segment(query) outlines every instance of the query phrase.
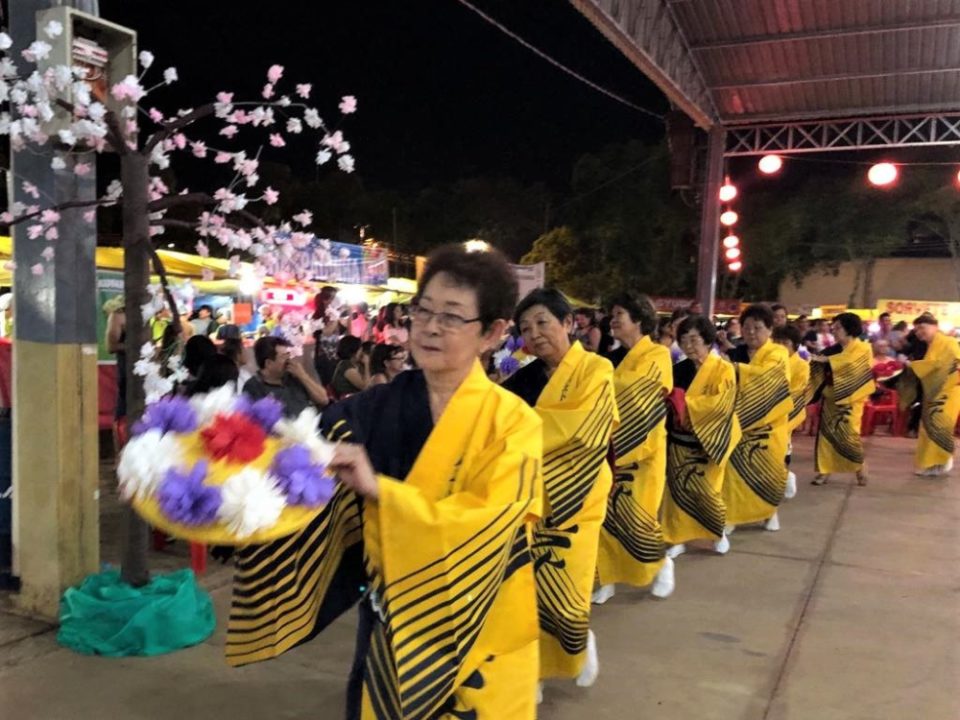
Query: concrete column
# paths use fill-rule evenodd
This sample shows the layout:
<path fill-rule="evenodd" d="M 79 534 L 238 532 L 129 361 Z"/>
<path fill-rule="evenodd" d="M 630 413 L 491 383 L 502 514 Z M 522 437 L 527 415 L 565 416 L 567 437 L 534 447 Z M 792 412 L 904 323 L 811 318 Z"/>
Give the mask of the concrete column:
<path fill-rule="evenodd" d="M 719 219 L 720 211 L 719 190 L 723 181 L 725 137 L 726 132 L 723 127 L 716 125 L 708 133 L 707 167 L 702 207 L 701 227 L 698 253 L 697 290 L 696 297 L 701 304 L 705 315 L 711 318 L 714 312 L 717 277 L 717 266 L 719 251 Z"/>
<path fill-rule="evenodd" d="M 56 619 L 63 590 L 99 568 L 99 531 L 95 260 L 96 226 L 82 220 L 83 209 L 63 211 L 53 260 L 48 263 L 39 256 L 48 243 L 27 238 L 25 225 L 13 228 L 14 258 L 15 326 L 13 348 L 13 429 L 14 571 L 21 578 L 20 606 L 31 614 Z M 54 172 L 50 164 L 56 150 L 49 148 L 38 153 L 23 152 L 12 155 L 9 198 L 46 207 L 77 200 L 94 200 L 97 192 L 94 172 L 80 179 L 71 170 L 76 162 L 96 163 L 94 157 L 62 154 L 67 169 Z M 15 55 L 35 38 L 35 13 L 55 4 L 49 0 L 10 0 L 10 15 Z M 41 200 L 25 198 L 20 185 L 27 179 L 40 189 Z M 34 275 L 30 268 L 39 261 L 48 266 L 44 275 Z"/>

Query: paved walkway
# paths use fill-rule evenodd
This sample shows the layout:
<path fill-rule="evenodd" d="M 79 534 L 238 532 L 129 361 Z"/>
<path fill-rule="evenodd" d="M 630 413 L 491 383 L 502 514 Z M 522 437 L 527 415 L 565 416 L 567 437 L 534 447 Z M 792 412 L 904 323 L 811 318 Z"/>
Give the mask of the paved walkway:
<path fill-rule="evenodd" d="M 949 480 L 917 478 L 910 473 L 912 441 L 878 436 L 867 441 L 873 480 L 868 488 L 853 487 L 846 477 L 819 489 L 809 485 L 812 443 L 801 437 L 796 454 L 801 476 L 800 494 L 781 511 L 782 531 L 739 530 L 732 538 L 733 549 L 726 558 L 692 552 L 678 559 L 676 594 L 664 602 L 640 592 L 622 592 L 594 615 L 602 666 L 598 684 L 586 691 L 567 683 L 548 683 L 540 716 L 547 720 L 638 718 L 676 720 L 958 720 L 960 708 L 960 475 Z M 165 719 L 341 718 L 343 687 L 352 649 L 353 616 L 344 618 L 314 642 L 272 662 L 232 671 L 222 662 L 222 628 L 206 645 L 155 659 L 84 658 L 57 647 L 52 630 L 43 625 L 0 615 L 0 715 L 33 720 Z M 209 578 L 221 617 L 229 597 L 229 577 L 221 570 Z"/>

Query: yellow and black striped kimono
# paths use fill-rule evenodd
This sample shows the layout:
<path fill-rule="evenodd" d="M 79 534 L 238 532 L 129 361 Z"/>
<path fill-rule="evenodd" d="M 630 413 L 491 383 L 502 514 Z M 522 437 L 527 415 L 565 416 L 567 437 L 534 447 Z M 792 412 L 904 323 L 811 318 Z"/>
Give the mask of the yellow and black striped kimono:
<path fill-rule="evenodd" d="M 804 423 L 806 416 L 806 408 L 813 399 L 813 393 L 810 384 L 810 364 L 795 352 L 789 357 L 790 383 L 790 393 L 792 405 L 788 421 L 788 432 L 791 434 Z"/>
<path fill-rule="evenodd" d="M 864 404 L 876 388 L 872 372 L 872 351 L 869 343 L 855 338 L 837 354 L 830 354 L 830 348 L 826 351 L 828 363 L 812 362 L 810 383 L 814 390 L 822 389 L 819 431 L 817 435 L 815 461 L 817 473 L 824 474 L 843 472 L 857 473 L 863 469 L 864 455 L 860 431 Z"/>
<path fill-rule="evenodd" d="M 543 421 L 545 516 L 534 528 L 533 552 L 540 624 L 540 678 L 579 676 L 583 666 L 589 628 L 592 589 L 596 573 L 599 534 L 612 481 L 612 472 L 606 460 L 611 433 L 617 421 L 613 384 L 613 368 L 609 361 L 584 349 L 575 341 L 549 379 L 544 362 L 537 360 L 516 373 L 503 385 L 533 404 Z"/>
<path fill-rule="evenodd" d="M 788 471 L 785 462 L 789 438 L 788 423 L 793 404 L 790 394 L 789 353 L 785 347 L 768 340 L 749 358 L 745 346 L 741 346 L 744 362 L 734 362 L 738 385 L 735 408 L 742 434 L 727 464 L 723 486 L 723 500 L 726 507 L 726 524 L 735 526 L 768 520 L 783 500 Z"/>
<path fill-rule="evenodd" d="M 910 368 L 923 386 L 922 418 L 914 464 L 919 471 L 940 465 L 946 465 L 953 456 L 955 445 L 954 432 L 960 410 L 960 343 L 938 331 L 929 345 L 923 359 L 911 363 Z"/>
<path fill-rule="evenodd" d="M 608 500 L 606 517 L 602 525 L 597 569 L 600 585 L 623 583 L 641 587 L 652 583 L 664 562 L 666 548 L 658 516 L 664 492 L 666 460 L 666 396 L 673 388 L 673 379 L 669 349 L 644 336 L 627 354 L 613 372 L 620 423 L 612 438 L 615 461 L 614 484 Z"/>
<path fill-rule="evenodd" d="M 268 545 L 245 548 L 238 559 L 226 649 L 228 661 L 236 666 L 273 657 L 312 637 L 362 594 L 358 648 L 348 692 L 348 717 L 383 720 L 418 718 L 534 719 L 538 664 L 538 629 L 530 534 L 531 524 L 540 516 L 542 501 L 542 431 L 540 417 L 515 396 L 490 382 L 477 362 L 434 427 L 431 418 L 424 374 L 414 370 L 338 404 L 324 420 L 336 438 L 363 442 L 378 476 L 379 499 L 362 501 L 341 488 L 320 517 L 303 532 Z"/>
<path fill-rule="evenodd" d="M 697 371 L 685 394 L 686 423 L 682 424 L 671 415 L 667 457 L 667 487 L 662 514 L 663 531 L 667 542 L 676 545 L 699 539 L 716 540 L 722 537 L 726 520 L 726 510 L 722 496 L 725 469 L 731 455 L 741 436 L 740 426 L 734 409 L 737 389 L 734 365 L 712 352 Z"/>

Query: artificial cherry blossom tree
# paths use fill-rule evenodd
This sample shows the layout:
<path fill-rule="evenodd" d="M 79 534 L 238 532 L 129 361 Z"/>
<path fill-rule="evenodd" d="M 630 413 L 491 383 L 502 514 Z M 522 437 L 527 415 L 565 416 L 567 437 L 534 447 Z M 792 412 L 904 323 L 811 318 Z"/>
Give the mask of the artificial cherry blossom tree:
<path fill-rule="evenodd" d="M 8 135 L 12 152 L 27 152 L 51 143 L 78 158 L 104 152 L 116 153 L 120 160 L 120 177 L 113 180 L 102 198 L 48 205 L 35 185 L 18 178 L 11 178 L 32 202 L 13 202 L 0 217 L 2 225 L 26 224 L 27 239 L 45 243 L 41 261 L 29 269 L 41 276 L 54 257 L 62 211 L 83 207 L 83 222 L 94 223 L 98 206 L 120 205 L 122 210 L 127 358 L 140 358 L 127 364 L 127 419 L 131 424 L 142 415 L 145 404 L 168 394 L 183 372 L 175 359 L 171 368 L 159 367 L 146 325 L 167 303 L 175 326 L 179 326 L 179 312 L 153 239 L 169 228 L 185 228 L 196 233 L 198 255 L 207 256 L 212 243 L 229 250 L 232 270 L 238 271 L 242 253 L 253 259 L 258 274 L 312 244 L 311 214 L 305 210 L 284 223 L 266 224 L 256 211 L 278 202 L 278 192 L 261 184 L 258 172 L 261 152 L 265 147 L 282 148 L 292 136 L 314 135 L 317 165 L 335 161 L 341 172 L 353 172 L 354 160 L 342 132 L 327 125 L 311 102 L 312 85 L 285 83 L 283 66 L 271 65 L 259 99 L 237 99 L 232 92 L 219 92 L 213 102 L 169 114 L 149 104 L 151 92 L 178 82 L 177 69 L 169 66 L 152 86 L 148 81 L 155 57 L 146 50 L 139 54 L 140 75 L 131 75 L 109 88 L 114 110 L 93 96 L 86 69 L 62 65 L 39 71 L 33 68 L 51 54 L 49 41 L 61 35 L 64 28 L 55 20 L 42 28 L 46 38 L 37 39 L 22 52 L 22 58 L 0 57 L 0 102 L 8 106 L 0 115 L 0 134 Z M 159 176 L 179 155 L 203 159 L 222 167 L 229 182 L 211 191 L 171 192 Z M 146 561 L 147 527 L 129 510 L 128 535 L 122 562 L 123 579 L 136 587 L 149 581 Z M 52 159 L 52 169 L 84 175 L 91 172 L 91 163 L 78 160 L 69 166 L 61 156 Z M 341 116 L 356 111 L 356 100 L 348 95 L 338 103 Z M 0 50 L 7 51 L 14 45 L 9 35 L 0 32 Z M 252 145 L 239 148 L 241 136 L 261 135 Z M 218 130 L 216 147 L 204 140 Z M 150 265 L 161 282 L 150 284 Z M 174 209 L 178 218 L 166 217 Z"/>

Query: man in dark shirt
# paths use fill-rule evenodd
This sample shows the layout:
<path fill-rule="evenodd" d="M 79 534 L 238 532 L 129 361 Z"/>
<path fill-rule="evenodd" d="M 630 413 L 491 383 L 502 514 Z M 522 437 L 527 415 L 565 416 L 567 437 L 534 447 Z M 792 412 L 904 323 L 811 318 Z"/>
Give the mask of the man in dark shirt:
<path fill-rule="evenodd" d="M 244 385 L 243 392 L 256 401 L 269 395 L 282 403 L 284 417 L 295 418 L 305 409 L 311 406 L 324 407 L 329 404 L 329 398 L 324 388 L 309 375 L 302 363 L 291 357 L 289 352 L 290 342 L 281 337 L 267 336 L 257 340 L 254 346 L 254 354 L 259 372 Z"/>

